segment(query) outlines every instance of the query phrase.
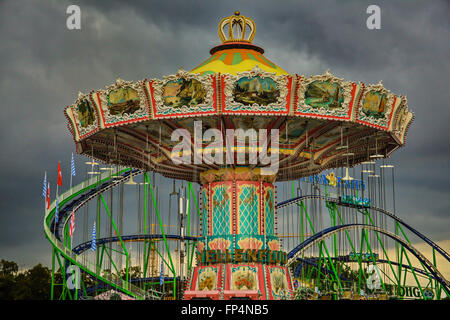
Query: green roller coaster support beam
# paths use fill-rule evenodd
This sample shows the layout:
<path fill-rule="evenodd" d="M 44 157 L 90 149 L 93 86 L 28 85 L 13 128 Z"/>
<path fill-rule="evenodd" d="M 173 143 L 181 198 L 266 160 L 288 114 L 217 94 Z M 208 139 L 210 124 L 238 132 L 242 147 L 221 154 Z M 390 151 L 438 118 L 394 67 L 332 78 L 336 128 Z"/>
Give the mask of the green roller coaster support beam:
<path fill-rule="evenodd" d="M 164 264 L 168 267 L 171 272 L 175 275 L 175 271 L 171 266 L 166 260 L 160 252 L 155 244 L 155 241 L 151 240 L 150 241 L 150 247 L 148 248 L 153 248 L 153 249 L 158 255 L 162 260 Z"/>
<path fill-rule="evenodd" d="M 71 256 L 71 254 L 67 253 L 67 248 L 65 248 L 65 242 L 59 242 L 52 234 L 52 230 L 50 230 L 50 226 L 55 215 L 55 200 L 51 205 L 52 209 L 46 212 L 44 223 L 45 227 L 45 235 L 50 242 L 55 253 L 51 260 L 54 260 L 55 256 L 59 261 L 59 254 L 71 263 L 76 265 L 95 278 L 120 290 L 125 293 L 138 299 L 143 299 L 144 295 L 144 291 L 139 291 L 139 288 L 133 286 L 127 282 L 122 281 L 121 284 L 113 280 L 105 278 L 99 274 L 96 273 L 94 269 L 91 269 L 82 263 L 78 262 L 76 258 Z M 87 180 L 70 189 L 61 195 L 59 205 L 62 207 L 68 202 L 81 195 L 95 188 L 104 183 L 114 178 L 110 175 L 103 175 L 96 181 Z M 63 292 L 61 296 L 64 300 L 66 296 L 70 296 L 70 292 L 64 291 L 65 286 L 63 282 Z M 55 281 L 55 277 L 54 277 L 51 285 L 53 288 L 53 294 L 51 298 L 55 298 L 54 286 L 59 285 Z M 56 265 L 56 261 L 52 263 L 52 270 L 54 275 Z M 120 170 L 120 175 L 131 169 L 128 168 Z M 64 275 L 64 267 L 62 267 L 61 271 Z M 133 289 L 129 290 L 131 286 Z M 75 193 L 74 190 L 78 190 Z"/>
<path fill-rule="evenodd" d="M 187 235 L 190 236 L 190 194 L 189 190 L 188 190 L 187 195 L 187 204 L 188 202 L 187 211 L 187 227 L 186 225 L 187 231 Z M 187 252 L 187 274 L 190 274 L 191 266 L 189 259 L 190 253 L 190 245 L 189 247 L 190 241 L 187 241 L 187 246 L 186 244 Z M 190 186 L 190 182 L 188 182 L 188 188 L 189 189 Z"/>
<path fill-rule="evenodd" d="M 335 210 L 330 211 L 332 212 L 329 211 L 330 215 L 330 218 L 332 222 L 332 226 L 336 226 L 336 214 Z M 337 235 L 333 235 L 333 239 L 334 255 L 336 257 L 338 256 L 337 247 Z"/>
<path fill-rule="evenodd" d="M 98 226 L 102 225 L 100 223 L 101 203 L 101 199 L 98 195 L 97 200 L 97 222 L 96 222 Z M 97 274 L 100 273 L 99 260 L 99 256 L 100 254 L 99 250 L 97 250 L 96 255 L 96 272 Z M 96 230 L 96 239 L 98 239 L 100 235 L 99 234 L 99 230 Z"/>
<path fill-rule="evenodd" d="M 318 268 L 318 273 L 316 279 L 317 284 L 320 283 L 321 268 L 320 267 L 322 264 L 322 254 L 323 256 L 322 247 L 322 242 L 319 242 L 319 253 Z M 325 278 L 325 275 L 324 276 Z"/>
<path fill-rule="evenodd" d="M 147 219 L 148 211 L 148 185 L 144 184 L 144 226 L 145 234 L 148 234 L 149 231 Z M 150 249 L 147 254 L 147 245 L 149 249 L 150 248 L 150 247 L 147 240 L 144 240 L 144 270 L 143 277 L 146 278 L 147 274 L 148 263 L 148 259 L 150 254 Z M 144 172 L 144 183 L 148 178 L 148 172 Z M 144 289 L 146 287 L 145 283 L 144 285 Z"/>
<path fill-rule="evenodd" d="M 102 245 L 102 250 L 100 254 L 100 259 L 98 265 L 99 270 L 98 270 L 97 274 L 100 273 L 102 265 L 103 265 L 103 261 L 104 253 L 106 249 L 104 245 Z"/>
<path fill-rule="evenodd" d="M 167 240 L 165 236 L 163 225 L 161 220 L 160 215 L 153 192 L 152 186 L 150 181 L 149 181 L 148 177 L 149 176 L 145 177 L 150 187 L 150 192 L 153 202 L 156 214 L 157 214 L 158 221 L 160 226 L 161 233 L 165 244 L 169 259 L 173 272 L 175 271 L 175 270 L 172 259 L 170 253 L 170 249 L 168 245 Z"/>
<path fill-rule="evenodd" d="M 365 232 L 365 239 L 367 247 L 368 250 L 372 259 L 373 264 L 376 265 L 377 265 L 376 260 L 375 258 L 369 242 L 367 232 Z M 386 288 L 383 280 L 380 276 L 380 280 L 383 290 L 386 291 Z"/>
<path fill-rule="evenodd" d="M 435 286 L 436 297 L 439 301 L 441 297 L 441 287 L 438 281 L 436 280 L 435 279 L 434 288 Z M 433 263 L 435 267 L 437 267 L 436 260 L 435 250 L 434 247 L 432 251 L 433 255 Z"/>
<path fill-rule="evenodd" d="M 109 259 L 117 274 L 120 274 L 120 270 L 117 267 L 113 260 L 112 256 L 109 251 L 110 250 L 107 250 L 103 245 L 104 249 L 104 253 L 105 251 Z M 111 269 L 110 272 L 112 271 Z"/>
<path fill-rule="evenodd" d="M 396 251 L 398 267 L 398 280 L 397 287 L 400 287 L 401 285 L 401 272 L 402 256 L 399 243 L 396 242 Z M 396 236 L 399 236 L 398 231 L 398 223 L 395 223 L 395 232 Z"/>
<path fill-rule="evenodd" d="M 301 232 L 301 242 L 304 242 L 305 238 L 304 240 L 304 218 L 303 220 L 304 212 L 303 212 L 304 210 L 302 205 L 300 208 L 301 209 L 300 216 Z"/>
<path fill-rule="evenodd" d="M 86 287 L 83 280 L 81 278 L 81 285 L 84 295 L 84 296 L 88 296 L 87 292 Z"/>
<path fill-rule="evenodd" d="M 341 291 L 342 292 L 343 290 L 339 277 L 335 269 L 334 264 L 331 259 L 330 256 L 329 252 L 325 243 L 323 242 L 325 241 L 320 241 L 320 243 L 323 243 L 323 248 L 325 251 L 327 255 L 328 260 L 331 266 L 335 277 L 336 277 L 336 281 L 338 282 L 339 288 Z M 314 235 L 316 233 L 314 228 L 307 211 L 305 207 L 304 208 L 304 203 L 303 200 L 300 204 L 304 209 L 305 210 L 305 214 L 309 222 L 311 229 Z"/>
<path fill-rule="evenodd" d="M 353 252 L 356 252 L 356 249 L 347 230 L 345 230 L 345 233 Z M 334 210 L 336 210 L 338 216 L 340 221 L 342 224 L 344 223 L 341 215 L 336 203 L 333 203 L 332 205 Z M 357 255 L 357 261 L 360 269 L 362 269 L 362 260 L 361 255 Z M 327 201 L 327 206 L 330 210 L 330 207 L 328 207 L 329 203 Z M 352 272 L 353 274 L 353 271 Z M 365 280 L 366 282 L 366 279 Z"/>
<path fill-rule="evenodd" d="M 128 282 L 129 280 L 129 255 L 125 245 L 115 223 L 110 211 L 102 194 L 100 194 L 101 199 L 105 209 L 110 219 L 116 233 L 120 241 L 122 247 L 125 253 L 126 257 L 126 277 L 125 281 Z"/>
<path fill-rule="evenodd" d="M 66 294 L 68 294 L 70 299 L 72 300 L 72 296 L 70 292 L 71 291 L 67 289 L 66 279 L 65 266 L 61 261 L 59 256 L 57 253 L 56 257 L 58 261 L 58 263 L 60 267 L 62 277 L 63 285 L 62 283 L 63 289 L 62 294 L 64 301 L 65 299 Z"/>
<path fill-rule="evenodd" d="M 50 299 L 53 300 L 54 300 L 54 295 L 55 277 L 55 258 L 56 250 L 52 245 L 52 264 L 51 281 L 51 286 Z"/>
<path fill-rule="evenodd" d="M 400 224 L 396 221 L 396 227 L 397 225 L 399 229 L 408 243 L 411 244 L 411 243 L 404 231 Z M 423 264 L 423 263 L 419 261 L 420 265 L 421 263 L 422 268 L 428 276 L 431 282 L 432 277 L 429 273 L 427 269 Z M 411 271 L 417 282 L 417 276 L 413 268 Z M 409 263 L 409 259 L 406 252 L 403 250 L 403 252 Z M 421 291 L 422 293 L 423 295 L 423 291 Z M 423 297 L 425 298 L 424 294 Z M 420 289 L 420 284 L 419 287 Z M 401 248 L 403 249 L 403 247 Z M 411 265 L 410 266 L 411 268 Z"/>
<path fill-rule="evenodd" d="M 201 215 L 202 215 L 196 198 L 193 190 L 192 184 L 189 181 L 188 183 L 190 191 L 192 194 L 194 201 L 198 214 L 198 215 L 201 219 Z"/>
<path fill-rule="evenodd" d="M 397 281 L 398 281 L 397 277 L 395 273 L 394 268 L 391 263 L 390 259 L 386 251 L 383 243 L 379 236 L 379 234 L 376 230 L 375 232 L 376 236 L 379 243 L 383 251 L 385 257 L 388 262 L 389 265 L 393 274 Z M 366 213 L 369 218 L 370 222 L 374 227 L 375 225 L 367 209 L 366 208 Z"/>
<path fill-rule="evenodd" d="M 362 287 L 362 283 L 361 279 L 363 276 L 365 280 L 364 284 L 367 280 L 367 279 L 364 273 L 363 267 L 359 269 L 358 286 L 358 290 L 360 291 Z M 361 240 L 359 257 L 363 257 L 362 256 L 364 249 L 364 229 L 362 229 L 361 234 Z"/>
<path fill-rule="evenodd" d="M 425 299 L 426 298 L 421 285 L 419 281 L 415 272 L 414 273 L 414 268 L 413 268 L 410 260 L 408 256 L 405 251 L 405 256 L 408 262 L 408 264 L 413 275 L 415 279 L 421 293 L 423 298 Z"/>

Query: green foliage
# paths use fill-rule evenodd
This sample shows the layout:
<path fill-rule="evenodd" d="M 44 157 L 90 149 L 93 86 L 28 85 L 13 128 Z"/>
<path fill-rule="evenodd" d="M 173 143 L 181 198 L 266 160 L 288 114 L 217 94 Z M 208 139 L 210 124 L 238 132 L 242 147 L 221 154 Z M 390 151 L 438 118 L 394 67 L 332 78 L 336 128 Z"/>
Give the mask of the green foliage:
<path fill-rule="evenodd" d="M 12 261 L 0 260 L 0 300 L 46 300 L 50 299 L 51 281 L 51 270 L 39 264 L 30 269 L 26 270 L 22 272 L 18 272 L 18 265 Z"/>

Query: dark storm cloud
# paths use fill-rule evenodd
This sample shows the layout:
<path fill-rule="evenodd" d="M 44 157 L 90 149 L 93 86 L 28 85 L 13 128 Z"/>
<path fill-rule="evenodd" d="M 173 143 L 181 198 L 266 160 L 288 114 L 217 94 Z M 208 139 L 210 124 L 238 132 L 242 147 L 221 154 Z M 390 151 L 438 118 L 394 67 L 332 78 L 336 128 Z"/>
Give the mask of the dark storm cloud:
<path fill-rule="evenodd" d="M 409 132 L 407 145 L 396 152 L 391 159 L 396 166 L 399 214 L 433 239 L 448 239 L 449 210 L 449 165 L 448 130 L 450 92 L 448 88 L 449 76 L 449 4 L 444 1 L 377 1 L 382 13 L 381 30 L 370 31 L 366 27 L 366 8 L 372 1 L 143 1 L 3 1 L 0 5 L 0 91 L 2 116 L 0 120 L 2 178 L 0 212 L 0 251 L 5 257 L 30 265 L 49 258 L 49 246 L 43 235 L 41 185 L 44 171 L 47 170 L 52 186 L 56 180 L 57 161 L 62 160 L 63 172 L 67 172 L 73 145 L 62 110 L 76 99 L 78 93 L 101 88 L 114 82 L 117 77 L 128 80 L 158 77 L 176 72 L 180 67 L 189 70 L 207 58 L 209 49 L 218 44 L 217 25 L 221 18 L 233 14 L 236 9 L 253 18 L 256 23 L 255 43 L 264 47 L 267 57 L 291 73 L 306 74 L 319 74 L 328 69 L 338 77 L 373 85 L 382 79 L 385 86 L 395 93 L 407 96 L 410 108 L 415 112 L 416 118 Z M 66 27 L 66 9 L 69 4 L 78 4 L 82 12 L 82 30 L 69 32 Z M 80 165 L 85 158 L 78 157 Z"/>

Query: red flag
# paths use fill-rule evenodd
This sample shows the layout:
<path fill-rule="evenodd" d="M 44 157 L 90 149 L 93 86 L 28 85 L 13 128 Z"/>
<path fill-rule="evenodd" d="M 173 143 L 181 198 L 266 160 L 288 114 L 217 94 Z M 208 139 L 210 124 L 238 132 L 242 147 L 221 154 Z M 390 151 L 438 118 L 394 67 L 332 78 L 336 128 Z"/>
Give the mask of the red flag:
<path fill-rule="evenodd" d="M 48 182 L 48 184 L 46 197 L 47 205 L 47 210 L 49 209 L 50 205 L 50 186 Z"/>
<path fill-rule="evenodd" d="M 58 178 L 57 182 L 58 186 L 62 186 L 62 178 L 61 169 L 60 162 L 58 162 Z"/>

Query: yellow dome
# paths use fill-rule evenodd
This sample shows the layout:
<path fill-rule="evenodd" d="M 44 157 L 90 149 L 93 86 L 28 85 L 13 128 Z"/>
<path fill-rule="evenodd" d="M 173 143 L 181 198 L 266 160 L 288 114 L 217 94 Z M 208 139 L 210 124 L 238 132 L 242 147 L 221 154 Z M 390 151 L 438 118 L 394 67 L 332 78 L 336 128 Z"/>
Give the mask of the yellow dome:
<path fill-rule="evenodd" d="M 233 48 L 216 51 L 212 56 L 197 67 L 190 71 L 192 73 L 200 73 L 201 75 L 219 73 L 226 73 L 235 75 L 239 72 L 252 70 L 257 65 L 262 70 L 273 73 L 274 72 L 278 75 L 289 74 L 287 72 L 266 58 L 260 53 L 251 49 Z"/>
<path fill-rule="evenodd" d="M 210 51 L 211 57 L 189 72 L 194 73 L 198 73 L 202 75 L 220 73 L 226 73 L 235 75 L 239 72 L 252 70 L 256 66 L 265 71 L 273 73 L 277 75 L 284 75 L 289 73 L 287 72 L 263 56 L 264 50 L 261 48 L 252 44 L 251 42 L 253 38 L 255 30 L 255 25 L 252 19 L 240 15 L 237 11 L 234 16 L 223 18 L 219 24 L 219 36 L 222 41 L 222 45 L 215 47 Z"/>

